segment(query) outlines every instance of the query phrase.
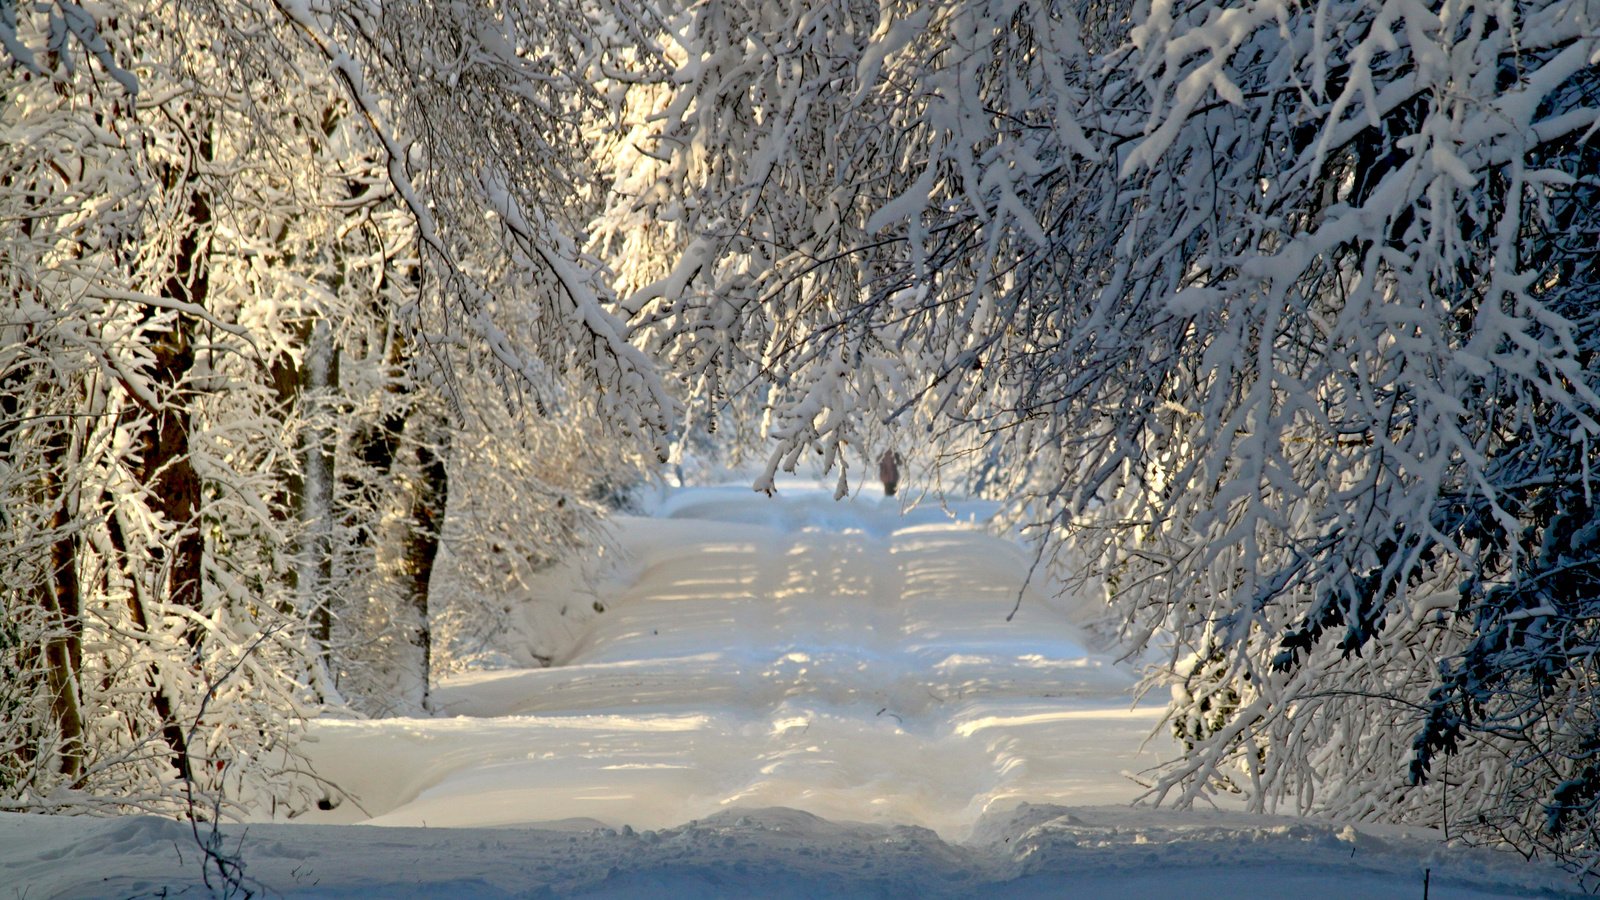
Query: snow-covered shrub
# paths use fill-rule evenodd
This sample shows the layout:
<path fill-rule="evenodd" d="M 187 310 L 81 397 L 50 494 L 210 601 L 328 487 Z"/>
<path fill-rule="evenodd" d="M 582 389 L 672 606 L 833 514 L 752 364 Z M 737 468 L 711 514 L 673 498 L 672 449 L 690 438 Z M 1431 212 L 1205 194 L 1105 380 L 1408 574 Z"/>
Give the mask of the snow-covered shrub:
<path fill-rule="evenodd" d="M 478 402 L 453 438 L 451 497 L 436 585 L 441 671 L 457 670 L 504 658 L 522 665 L 545 665 L 571 638 L 563 626 L 547 634 L 527 634 L 521 625 L 529 616 L 554 621 L 572 611 L 573 629 L 586 606 L 565 595 L 546 595 L 540 591 L 551 568 L 573 556 L 591 553 L 603 544 L 602 518 L 608 511 L 591 500 L 597 486 L 617 484 L 636 472 L 622 452 L 599 453 L 591 443 L 601 426 L 585 423 L 577 409 L 552 427 L 511 431 L 496 424 L 510 422 L 492 402 Z M 533 606 L 555 608 L 552 616 L 538 616 Z"/>

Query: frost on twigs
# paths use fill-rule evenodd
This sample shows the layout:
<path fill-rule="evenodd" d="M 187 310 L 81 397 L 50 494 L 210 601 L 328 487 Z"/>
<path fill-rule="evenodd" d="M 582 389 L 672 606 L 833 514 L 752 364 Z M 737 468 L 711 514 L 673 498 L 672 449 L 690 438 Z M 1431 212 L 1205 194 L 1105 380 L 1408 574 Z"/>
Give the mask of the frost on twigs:
<path fill-rule="evenodd" d="M 632 345 L 603 268 L 579 250 L 574 238 L 597 186 L 586 158 L 586 126 L 609 115 L 606 97 L 585 79 L 605 51 L 607 18 L 581 10 L 519 3 L 500 10 L 421 4 L 392 8 L 372 19 L 360 4 L 333 4 L 323 16 L 298 3 L 278 2 L 277 8 L 329 67 L 387 155 L 387 178 L 403 206 L 414 218 L 421 251 L 434 277 L 424 294 L 449 331 L 464 330 L 489 351 L 490 360 L 511 377 L 505 384 L 543 409 L 555 404 L 568 377 L 592 390 L 620 437 L 636 436 L 662 461 L 676 406 L 653 362 Z"/>
<path fill-rule="evenodd" d="M 50 79 L 63 86 L 71 84 L 79 61 L 79 50 L 91 57 L 101 70 L 131 96 L 140 93 L 139 79 L 113 51 L 93 14 L 81 4 L 67 0 L 52 0 L 45 3 L 27 3 L 19 11 L 17 2 L 9 2 L 0 7 L 0 61 Z"/>
<path fill-rule="evenodd" d="M 1140 422 L 1078 464 L 1116 479 L 1098 482 L 1107 513 L 1150 525 L 1094 532 L 1129 619 L 1179 635 L 1168 679 L 1184 687 L 1173 710 L 1195 748 L 1157 783 L 1153 796 L 1190 803 L 1218 785 L 1243 788 L 1254 804 L 1428 822 L 1592 861 L 1598 848 L 1575 814 L 1591 795 L 1570 786 L 1590 757 L 1594 630 L 1588 626 L 1589 443 L 1596 435 L 1595 268 L 1579 248 L 1595 240 L 1592 129 L 1600 109 L 1594 44 L 1583 5 L 1367 4 L 1152 6 L 1134 25 L 1128 102 L 1146 110 L 1119 174 L 1139 189 L 1138 208 L 1116 218 L 1120 250 L 1134 261 L 1110 271 L 1118 300 L 1094 338 L 1132 365 L 1092 394 Z M 1203 651 L 1207 667 L 1176 665 L 1183 653 Z M 1226 693 L 1227 706 L 1193 706 Z"/>

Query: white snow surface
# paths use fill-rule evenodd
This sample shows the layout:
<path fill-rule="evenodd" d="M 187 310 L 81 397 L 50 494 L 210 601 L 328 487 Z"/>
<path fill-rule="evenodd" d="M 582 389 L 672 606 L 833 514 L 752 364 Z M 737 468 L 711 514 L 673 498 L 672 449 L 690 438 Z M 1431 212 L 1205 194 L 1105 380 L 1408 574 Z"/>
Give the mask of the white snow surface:
<path fill-rule="evenodd" d="M 223 827 L 256 890 L 291 896 L 995 896 L 1164 897 L 1183 891 L 1199 896 L 1420 897 L 1425 869 L 1436 899 L 1577 894 L 1564 873 L 1502 853 L 1445 846 L 1437 832 L 1210 811 L 1128 808 L 1141 789 L 1129 775 L 1175 750 L 1158 729 L 1159 709 L 1132 706 L 1133 672 L 1092 651 L 1068 613 L 1079 603 L 1022 587 L 1030 558 L 1019 545 L 981 530 L 990 509 L 978 503 L 941 506 L 862 497 L 835 503 L 828 492 L 795 481 L 770 499 L 741 486 L 678 490 L 649 516 L 615 522 L 624 558 L 597 592 L 604 609 L 554 667 L 470 672 L 439 685 L 436 717 L 317 721 L 312 730 L 315 771 L 347 795 L 331 811 Z M 201 889 L 200 855 L 188 825 L 149 817 L 95 819 L 0 815 L 0 891 L 28 897 L 139 896 Z"/>

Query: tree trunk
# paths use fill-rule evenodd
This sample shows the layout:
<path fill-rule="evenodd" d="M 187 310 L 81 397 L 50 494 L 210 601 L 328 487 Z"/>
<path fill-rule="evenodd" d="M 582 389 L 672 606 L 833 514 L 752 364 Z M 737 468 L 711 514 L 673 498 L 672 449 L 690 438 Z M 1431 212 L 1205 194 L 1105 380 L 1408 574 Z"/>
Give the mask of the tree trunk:
<path fill-rule="evenodd" d="M 60 743 L 55 749 L 61 773 L 75 779 L 82 773 L 85 754 L 80 679 L 82 664 L 82 593 L 78 577 L 79 536 L 68 472 L 72 465 L 72 419 L 40 415 L 40 408 L 23 402 L 30 392 L 35 400 L 53 390 L 47 382 L 28 378 L 23 371 L 12 371 L 0 380 L 0 459 L 14 466 L 27 464 L 33 450 L 36 479 L 19 500 L 49 515 L 49 543 L 47 564 L 29 591 L 32 604 L 42 613 L 43 649 L 26 648 L 21 656 L 25 677 L 31 680 L 42 674 L 50 697 L 50 711 Z M 25 436 L 34 430 L 44 430 L 43 440 L 36 443 Z M 47 747 L 26 747 L 28 761 Z"/>
<path fill-rule="evenodd" d="M 152 419 L 139 435 L 136 479 L 148 489 L 149 501 L 171 529 L 166 540 L 149 549 L 151 562 L 160 568 L 161 579 L 157 582 L 167 604 L 199 611 L 202 607 L 204 536 L 201 526 L 202 483 L 192 461 L 191 440 L 193 425 L 190 378 L 195 362 L 194 338 L 198 322 L 192 314 L 175 311 L 169 326 L 151 340 L 150 391 L 161 405 L 148 411 Z M 169 171 L 167 189 L 189 191 L 189 206 L 170 272 L 161 289 L 164 297 L 196 307 L 205 307 L 209 290 L 209 227 L 213 218 L 209 196 L 192 168 L 212 158 L 212 146 L 208 129 L 202 128 L 191 169 L 180 179 Z M 152 703 L 161 721 L 163 734 L 173 754 L 173 765 L 186 780 L 194 770 L 182 726 L 176 719 L 176 706 L 163 687 L 159 671 L 152 665 Z M 148 634 L 151 622 L 138 595 L 130 599 L 130 612 L 138 629 Z M 184 626 L 182 638 L 196 656 L 204 636 L 193 624 Z M 114 530 L 122 557 L 129 559 L 125 538 L 120 528 Z"/>
<path fill-rule="evenodd" d="M 82 665 L 82 594 L 77 572 L 78 556 L 77 526 L 63 473 L 68 461 L 71 434 L 64 428 L 56 428 L 46 449 L 45 471 L 45 497 L 53 503 L 51 561 L 49 577 L 40 585 L 39 596 L 48 613 L 51 631 L 45 650 L 52 701 L 52 710 L 59 729 L 61 772 L 75 779 L 82 773 L 85 749 L 79 677 Z"/>
<path fill-rule="evenodd" d="M 299 584 L 302 595 L 309 601 L 313 634 L 325 665 L 330 664 L 329 651 L 332 634 L 331 588 L 333 583 L 336 430 L 330 423 L 334 413 L 332 395 L 338 388 L 339 355 L 328 321 L 319 317 L 311 327 L 300 381 L 309 425 L 302 437 L 301 448 L 304 477 L 300 517 L 304 530 L 306 547 L 299 557 Z"/>
<path fill-rule="evenodd" d="M 149 679 L 151 703 L 157 715 L 163 737 L 172 753 L 174 767 L 185 780 L 192 779 L 193 769 L 187 745 L 186 733 L 175 715 L 176 705 L 165 688 L 159 664 L 151 663 Z M 141 583 L 133 573 L 129 573 L 128 583 L 132 587 L 128 599 L 130 619 L 139 633 L 149 634 L 149 617 L 146 613 Z M 112 499 L 108 497 L 108 533 L 113 548 L 125 564 L 129 559 L 129 549 Z"/>
<path fill-rule="evenodd" d="M 283 575 L 295 599 L 293 608 L 282 611 L 308 621 L 322 671 L 316 676 L 318 693 L 328 702 L 335 689 L 326 680 L 334 671 L 331 648 L 333 612 L 332 607 L 335 543 L 336 464 L 338 429 L 331 424 L 335 412 L 333 400 L 339 381 L 339 354 L 330 325 L 321 317 L 308 318 L 296 331 L 305 353 L 298 364 L 285 353 L 271 363 L 273 388 L 286 420 L 294 418 L 306 424 L 297 439 L 297 464 L 284 474 L 280 496 L 284 513 L 298 526 L 288 551 L 291 561 Z"/>
<path fill-rule="evenodd" d="M 201 480 L 192 463 L 190 442 L 193 424 L 188 378 L 195 364 L 194 338 L 197 322 L 191 314 L 175 312 L 170 326 L 151 342 L 153 363 L 149 370 L 152 392 L 161 402 L 160 408 L 151 411 L 153 420 L 141 436 L 137 478 L 150 488 L 155 507 L 175 530 L 168 545 L 155 551 L 166 564 L 168 602 L 197 610 L 201 608 L 202 566 L 205 539 L 200 528 Z M 208 232 L 212 217 L 209 197 L 192 173 L 183 180 L 191 195 L 187 218 L 170 274 L 163 285 L 163 297 L 204 308 L 209 295 Z M 197 164 L 212 157 L 209 135 L 201 137 Z M 190 646 L 197 645 L 200 635 L 189 631 Z"/>
<path fill-rule="evenodd" d="M 438 550 L 448 495 L 448 474 L 446 462 L 450 438 L 445 428 L 427 429 L 437 434 L 437 445 L 422 440 L 416 443 L 417 461 L 416 481 L 410 486 L 408 529 L 403 542 L 402 574 L 414 616 L 413 643 L 420 655 L 421 700 L 424 709 L 431 709 L 431 670 L 432 644 L 430 598 L 430 583 Z"/>
<path fill-rule="evenodd" d="M 300 416 L 301 390 L 301 367 L 285 352 L 274 357 L 269 367 L 274 393 L 285 421 Z M 302 466 L 291 466 L 282 475 L 278 518 L 300 522 L 305 501 L 304 495 L 305 485 L 302 473 Z M 286 549 L 290 562 L 281 570 L 285 581 L 297 601 L 302 599 L 300 579 L 300 553 L 304 550 L 297 536 Z M 291 608 L 285 605 L 279 610 L 287 615 L 298 616 L 305 607 Z"/>

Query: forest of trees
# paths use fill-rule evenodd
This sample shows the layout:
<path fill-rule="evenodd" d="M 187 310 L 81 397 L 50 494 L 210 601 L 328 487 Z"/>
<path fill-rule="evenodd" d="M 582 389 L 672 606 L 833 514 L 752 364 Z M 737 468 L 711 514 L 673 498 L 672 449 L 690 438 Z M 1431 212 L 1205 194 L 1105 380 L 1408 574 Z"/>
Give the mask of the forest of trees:
<path fill-rule="evenodd" d="M 1216 790 L 1243 793 L 1252 807 L 1421 824 L 1600 870 L 1600 539 L 1590 447 L 1600 436 L 1600 12 L 1587 0 L 1139 0 L 949 0 L 418 2 L 263 0 L 89 4 L 0 2 L 0 304 L 0 810 L 180 809 L 185 787 L 235 802 L 316 803 L 295 751 L 304 719 L 328 708 L 375 714 L 427 708 L 429 676 L 457 636 L 492 630 L 503 585 L 588 543 L 618 486 L 706 441 L 754 449 L 768 461 L 756 490 L 811 457 L 846 491 L 868 461 L 898 447 L 949 490 L 1001 499 L 1048 569 L 1104 585 L 1108 626 L 1128 654 L 1159 650 L 1168 663 L 1150 675 L 1188 752 L 1157 773 L 1152 798 L 1187 805 Z"/>

